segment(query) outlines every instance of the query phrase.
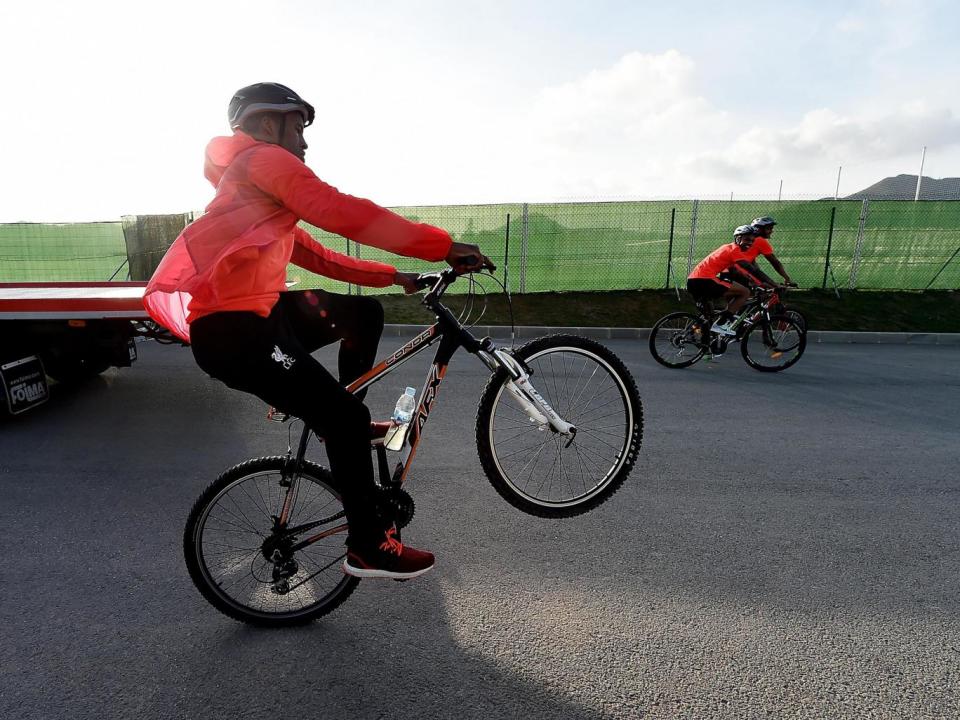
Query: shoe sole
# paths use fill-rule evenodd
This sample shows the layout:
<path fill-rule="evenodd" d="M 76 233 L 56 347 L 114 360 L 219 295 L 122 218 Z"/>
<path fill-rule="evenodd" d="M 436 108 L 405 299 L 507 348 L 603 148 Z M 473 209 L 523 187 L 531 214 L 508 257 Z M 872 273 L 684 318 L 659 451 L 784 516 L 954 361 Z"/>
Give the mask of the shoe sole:
<path fill-rule="evenodd" d="M 434 568 L 434 564 L 428 567 L 414 572 L 402 573 L 379 569 L 374 569 L 358 568 L 349 564 L 345 559 L 341 567 L 344 573 L 351 576 L 361 578 L 381 578 L 397 580 L 406 580 L 416 578 L 428 572 Z"/>

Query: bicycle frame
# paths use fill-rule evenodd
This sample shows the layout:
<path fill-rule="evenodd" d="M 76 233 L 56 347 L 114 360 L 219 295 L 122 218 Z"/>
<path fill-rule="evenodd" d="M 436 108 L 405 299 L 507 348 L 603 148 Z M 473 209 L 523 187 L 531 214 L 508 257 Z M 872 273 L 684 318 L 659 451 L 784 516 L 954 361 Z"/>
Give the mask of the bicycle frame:
<path fill-rule="evenodd" d="M 424 427 L 433 408 L 450 360 L 460 347 L 478 356 L 491 371 L 504 370 L 511 376 L 506 388 L 533 419 L 572 439 L 577 430 L 558 415 L 529 382 L 529 371 L 507 351 L 497 347 L 489 337 L 478 339 L 440 302 L 441 296 L 459 275 L 453 269 L 421 276 L 420 282 L 437 281 L 421 302 L 436 315 L 436 322 L 347 386 L 349 392 L 355 393 L 381 380 L 396 368 L 435 343 L 439 344 L 421 391 L 419 402 L 409 426 L 401 456 L 390 477 L 390 484 L 399 487 L 404 483 L 421 440 Z M 284 535 L 302 532 L 330 521 L 335 516 L 292 528 L 285 527 L 296 495 L 296 487 L 312 430 L 304 424 L 296 455 L 288 448 L 288 462 L 281 481 L 288 484 L 281 514 L 277 519 L 274 530 Z M 347 530 L 347 524 L 342 524 L 299 542 L 291 549 L 296 550 L 334 533 Z M 385 450 L 378 444 L 377 449 L 382 478 L 386 464 Z"/>
<path fill-rule="evenodd" d="M 739 340 L 743 332 L 753 326 L 758 321 L 770 321 L 770 308 L 776 305 L 780 300 L 778 290 L 772 290 L 764 296 L 754 293 L 730 324 L 731 329 L 738 331 L 735 339 Z M 707 305 L 697 303 L 702 319 L 712 325 L 713 319 L 719 312 Z"/>

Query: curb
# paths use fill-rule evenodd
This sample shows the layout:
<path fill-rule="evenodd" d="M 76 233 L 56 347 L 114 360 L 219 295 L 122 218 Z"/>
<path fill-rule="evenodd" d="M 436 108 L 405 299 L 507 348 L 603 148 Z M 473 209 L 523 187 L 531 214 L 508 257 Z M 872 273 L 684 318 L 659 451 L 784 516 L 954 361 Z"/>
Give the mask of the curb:
<path fill-rule="evenodd" d="M 841 331 L 809 331 L 807 343 L 863 344 L 896 344 L 960 346 L 960 333 L 865 332 Z M 595 339 L 648 339 L 651 328 L 589 327 L 516 326 L 516 338 L 532 338 L 555 333 L 571 333 Z M 384 335 L 393 336 L 414 335 L 426 329 L 427 325 L 387 324 L 384 328 Z M 479 325 L 471 327 L 473 334 L 480 336 L 489 336 L 495 338 L 510 338 L 510 326 L 485 326 Z"/>

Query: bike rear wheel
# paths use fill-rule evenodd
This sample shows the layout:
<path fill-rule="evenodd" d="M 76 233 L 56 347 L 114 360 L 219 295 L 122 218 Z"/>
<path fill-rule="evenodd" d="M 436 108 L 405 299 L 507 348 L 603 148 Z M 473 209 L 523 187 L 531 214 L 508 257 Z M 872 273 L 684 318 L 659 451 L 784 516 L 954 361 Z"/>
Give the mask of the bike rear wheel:
<path fill-rule="evenodd" d="M 652 355 L 657 362 L 669 368 L 678 369 L 692 365 L 702 358 L 705 349 L 701 346 L 703 321 L 695 314 L 684 312 L 675 312 L 665 316 L 656 322 L 650 333 L 648 344 Z"/>
<path fill-rule="evenodd" d="M 553 409 L 578 430 L 573 440 L 531 420 L 506 388 L 510 376 L 503 369 L 491 376 L 479 403 L 476 430 L 480 460 L 493 487 L 511 505 L 533 515 L 551 518 L 572 517 L 596 507 L 616 492 L 631 471 L 641 446 L 643 422 L 641 401 L 632 375 L 612 351 L 595 341 L 576 336 L 556 335 L 534 340 L 514 351 L 513 355 L 530 369 L 530 382 Z"/>
<path fill-rule="evenodd" d="M 328 469 L 306 461 L 298 478 L 284 477 L 287 458 L 276 456 L 254 459 L 228 469 L 203 492 L 190 513 L 184 533 L 184 555 L 191 578 L 200 592 L 214 607 L 231 618 L 256 625 L 279 626 L 303 624 L 332 611 L 348 597 L 360 580 L 343 574 L 341 565 L 345 552 L 345 522 L 340 493 Z M 287 534 L 277 533 L 275 519 L 281 514 L 290 481 L 296 484 L 288 513 Z M 292 549 L 299 541 L 326 532 L 330 534 L 300 549 Z"/>
<path fill-rule="evenodd" d="M 806 344 L 806 332 L 792 319 L 785 315 L 773 315 L 768 322 L 758 322 L 747 331 L 740 343 L 742 357 L 752 368 L 764 372 L 776 372 L 781 371 L 795 364 L 803 354 Z"/>

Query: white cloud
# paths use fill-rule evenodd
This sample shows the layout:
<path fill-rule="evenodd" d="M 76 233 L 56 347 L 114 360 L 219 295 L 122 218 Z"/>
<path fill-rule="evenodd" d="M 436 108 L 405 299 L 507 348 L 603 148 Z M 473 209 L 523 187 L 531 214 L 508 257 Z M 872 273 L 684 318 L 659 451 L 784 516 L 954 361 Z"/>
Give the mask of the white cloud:
<path fill-rule="evenodd" d="M 543 90 L 534 107 L 535 119 L 546 126 L 545 136 L 559 142 L 573 143 L 606 139 L 612 142 L 645 138 L 652 132 L 659 132 L 682 116 L 693 118 L 710 109 L 706 100 L 697 94 L 695 86 L 695 67 L 693 61 L 675 50 L 670 50 L 660 55 L 630 53 L 609 68 L 592 72 L 579 80 Z"/>
<path fill-rule="evenodd" d="M 672 195 L 775 192 L 777 179 L 789 178 L 791 193 L 823 194 L 840 164 L 848 168 L 848 181 L 869 184 L 888 174 L 915 171 L 910 159 L 924 146 L 959 157 L 960 119 L 948 106 L 918 100 L 881 112 L 844 113 L 830 108 L 812 109 L 792 124 L 778 125 L 772 119 L 758 125 L 753 107 L 723 107 L 707 98 L 699 86 L 694 60 L 673 49 L 658 55 L 630 53 L 612 65 L 541 92 L 526 117 L 523 150 L 529 161 L 524 177 L 544 197 L 662 196 Z M 849 168 L 860 166 L 862 178 Z"/>
<path fill-rule="evenodd" d="M 842 33 L 856 34 L 866 30 L 866 23 L 862 15 L 850 13 L 840 19 L 836 25 L 836 29 Z"/>
<path fill-rule="evenodd" d="M 681 160 L 693 147 L 709 147 L 732 129 L 732 116 L 711 104 L 699 91 L 694 61 L 674 49 L 660 54 L 629 53 L 610 67 L 593 71 L 576 80 L 541 90 L 520 125 L 524 154 L 531 159 L 527 174 L 535 172 L 542 178 L 537 189 L 540 195 L 574 195 L 595 196 L 658 192 L 674 179 Z"/>
<path fill-rule="evenodd" d="M 481 202 L 772 192 L 782 177 L 791 193 L 820 193 L 843 163 L 845 182 L 861 182 L 848 168 L 861 163 L 865 186 L 888 174 L 915 171 L 902 160 L 928 144 L 928 169 L 956 175 L 960 157 L 957 106 L 934 74 L 911 76 L 910 90 L 920 100 L 892 107 L 887 98 L 899 91 L 898 103 L 911 97 L 901 87 L 879 92 L 861 89 L 851 68 L 838 68 L 836 83 L 851 83 L 849 106 L 783 108 L 782 116 L 758 115 L 755 107 L 741 104 L 743 76 L 723 55 L 698 60 L 683 51 L 626 52 L 590 70 L 593 56 L 575 60 L 561 50 L 535 59 L 483 42 L 460 54 L 454 42 L 438 49 L 428 41 L 442 26 L 385 35 L 369 22 L 395 23 L 392 17 L 337 15 L 332 6 L 307 13 L 309 23 L 293 23 L 295 4 L 283 3 L 257 22 L 263 45 L 249 53 L 239 40 L 249 30 L 250 0 L 237 0 L 238 12 L 177 0 L 147 16 L 119 2 L 95 2 L 90 5 L 61 4 L 54 22 L 19 6 L 11 22 L 20 29 L 0 49 L 0 61 L 30 70 L 11 75 L 11 95 L 27 96 L 39 89 L 54 102 L 50 110 L 25 105 L 0 114 L 0 135 L 8 139 L 0 182 L 0 221 L 113 219 L 124 213 L 179 212 L 203 207 L 213 193 L 201 176 L 202 150 L 211 135 L 226 133 L 223 110 L 233 89 L 256 80 L 275 79 L 293 86 L 318 106 L 318 120 L 308 133 L 308 161 L 321 177 L 344 190 L 386 204 Z M 838 23 L 852 33 L 862 20 L 866 37 L 891 20 L 852 13 Z M 780 93 L 784 99 L 817 97 L 811 93 Z M 908 12 L 899 6 L 891 10 L 898 19 Z"/>
<path fill-rule="evenodd" d="M 691 161 L 691 168 L 708 172 L 718 177 L 736 178 L 747 174 L 785 167 L 796 172 L 823 165 L 850 162 L 867 162 L 884 158 L 896 158 L 915 153 L 924 145 L 934 149 L 943 149 L 960 144 L 960 119 L 948 108 L 930 106 L 924 103 L 911 103 L 885 115 L 860 117 L 843 115 L 829 109 L 818 109 L 807 113 L 797 125 L 783 129 L 754 127 L 739 135 L 723 149 L 703 153 Z"/>

